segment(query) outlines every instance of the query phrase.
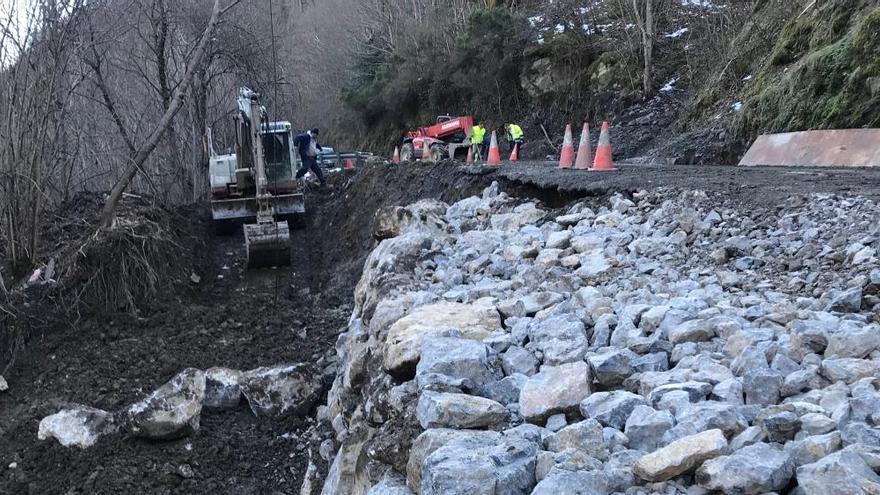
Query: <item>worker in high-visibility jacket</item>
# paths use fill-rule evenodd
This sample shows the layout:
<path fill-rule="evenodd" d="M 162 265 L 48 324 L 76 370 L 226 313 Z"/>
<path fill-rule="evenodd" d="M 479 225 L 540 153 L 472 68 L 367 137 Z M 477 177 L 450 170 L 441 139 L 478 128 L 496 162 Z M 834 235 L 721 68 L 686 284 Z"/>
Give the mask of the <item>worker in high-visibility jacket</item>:
<path fill-rule="evenodd" d="M 506 137 L 509 145 L 508 151 L 512 152 L 515 146 L 519 144 L 519 149 L 520 153 L 522 152 L 523 144 L 524 133 L 521 127 L 514 123 L 509 123 L 505 125 L 506 131 Z"/>
<path fill-rule="evenodd" d="M 486 144 L 486 129 L 479 123 L 478 123 L 472 127 L 470 140 L 474 151 L 474 160 L 477 161 L 482 160 L 482 158 L 485 154 L 484 152 Z"/>

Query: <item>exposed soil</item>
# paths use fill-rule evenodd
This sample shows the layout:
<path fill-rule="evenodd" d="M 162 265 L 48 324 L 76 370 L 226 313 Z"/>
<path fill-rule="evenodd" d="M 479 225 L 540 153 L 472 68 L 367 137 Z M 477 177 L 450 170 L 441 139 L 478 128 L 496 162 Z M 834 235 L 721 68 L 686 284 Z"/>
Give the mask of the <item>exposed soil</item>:
<path fill-rule="evenodd" d="M 54 441 L 37 441 L 36 434 L 40 419 L 73 402 L 117 412 L 154 390 L 184 368 L 222 366 L 241 369 L 295 362 L 315 362 L 332 370 L 333 344 L 350 316 L 352 292 L 365 258 L 374 245 L 371 235 L 373 212 L 384 205 L 407 204 L 427 196 L 453 201 L 479 191 L 485 185 L 480 172 L 448 167 L 394 167 L 380 164 L 354 173 L 330 174 L 330 189 L 307 192 L 308 213 L 292 236 L 291 268 L 248 271 L 244 269 L 244 249 L 240 230 L 231 236 L 217 236 L 204 220 L 208 212 L 195 208 L 187 214 L 193 243 L 179 256 L 192 262 L 156 300 L 141 305 L 140 315 L 85 313 L 79 321 L 65 321 L 69 313 L 46 298 L 23 311 L 35 324 L 29 341 L 6 376 L 11 390 L 0 395 L 0 493 L 298 493 L 311 449 L 318 467 L 324 467 L 316 448 L 330 433 L 313 425 L 309 419 L 291 417 L 274 420 L 254 417 L 245 405 L 232 412 L 203 412 L 198 436 L 169 442 L 150 442 L 119 435 L 104 438 L 88 450 L 65 449 Z M 188 281 L 193 272 L 201 279 L 182 290 L 179 281 Z M 68 213 L 83 214 L 79 208 Z"/>
<path fill-rule="evenodd" d="M 70 314 L 47 303 L 34 303 L 27 312 L 47 323 L 36 330 L 7 376 L 11 390 L 0 395 L 0 493 L 298 493 L 310 449 L 320 467 L 327 467 L 317 456 L 317 445 L 332 433 L 325 427 L 317 427 L 308 419 L 290 417 L 273 420 L 254 417 L 244 405 L 232 412 L 203 412 L 200 432 L 194 437 L 159 444 L 119 435 L 106 437 L 89 450 L 65 449 L 53 441 L 36 440 L 39 419 L 74 401 L 115 412 L 140 399 L 186 367 L 226 366 L 241 369 L 292 362 L 316 362 L 332 371 L 333 346 L 351 311 L 351 297 L 365 258 L 376 242 L 371 237 L 374 211 L 383 206 L 408 203 L 427 197 L 451 202 L 476 193 L 495 179 L 512 195 L 535 197 L 556 208 L 580 196 L 597 196 L 663 186 L 720 191 L 745 204 L 776 204 L 791 195 L 814 192 L 855 193 L 880 198 L 880 170 L 743 169 L 726 167 L 626 167 L 614 175 L 557 169 L 551 163 L 521 162 L 496 168 L 462 167 L 450 162 L 435 165 L 369 165 L 356 172 L 330 174 L 330 190 L 307 192 L 308 213 L 300 229 L 292 233 L 292 265 L 287 269 L 245 271 L 241 233 L 223 238 L 210 233 L 203 210 L 189 212 L 189 233 L 205 242 L 186 247 L 200 281 L 181 291 L 168 281 L 168 291 L 147 304 L 138 316 L 86 314 L 78 321 L 63 321 L 59 315 Z M 189 272 L 178 274 L 185 281 Z"/>

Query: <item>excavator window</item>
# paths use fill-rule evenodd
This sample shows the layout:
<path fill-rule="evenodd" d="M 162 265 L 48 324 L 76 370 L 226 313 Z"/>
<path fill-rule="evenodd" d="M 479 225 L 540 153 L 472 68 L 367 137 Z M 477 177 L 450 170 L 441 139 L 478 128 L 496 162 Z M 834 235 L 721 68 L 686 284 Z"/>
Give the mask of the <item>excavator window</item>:
<path fill-rule="evenodd" d="M 286 182 L 290 180 L 292 176 L 292 169 L 290 161 L 290 150 L 289 133 L 277 133 L 263 134 L 263 144 L 265 156 L 267 181 L 271 184 L 278 182 Z"/>

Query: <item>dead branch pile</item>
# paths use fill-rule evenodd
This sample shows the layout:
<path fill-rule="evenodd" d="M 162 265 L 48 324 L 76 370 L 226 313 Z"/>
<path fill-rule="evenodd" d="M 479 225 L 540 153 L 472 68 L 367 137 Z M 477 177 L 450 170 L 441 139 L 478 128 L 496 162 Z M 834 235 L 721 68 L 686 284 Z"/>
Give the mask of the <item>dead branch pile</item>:
<path fill-rule="evenodd" d="M 147 199 L 130 195 L 121 203 L 117 218 L 111 227 L 100 228 L 99 214 L 102 197 L 83 193 L 61 208 L 54 218 L 47 222 L 51 226 L 44 235 L 47 243 L 42 259 L 49 260 L 42 276 L 43 280 L 51 279 L 55 286 L 50 297 L 58 299 L 62 306 L 77 314 L 81 311 L 96 312 L 137 312 L 150 307 L 163 295 L 173 293 L 179 285 L 188 284 L 190 275 L 199 263 L 196 255 L 203 244 L 202 232 L 187 217 L 176 211 L 158 206 Z"/>

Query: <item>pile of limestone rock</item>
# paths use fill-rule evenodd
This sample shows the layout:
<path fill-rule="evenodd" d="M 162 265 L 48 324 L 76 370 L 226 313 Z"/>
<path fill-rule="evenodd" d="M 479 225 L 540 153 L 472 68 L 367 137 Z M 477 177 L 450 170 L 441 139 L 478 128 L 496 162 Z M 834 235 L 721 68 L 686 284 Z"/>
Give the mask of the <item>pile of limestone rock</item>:
<path fill-rule="evenodd" d="M 493 185 L 481 195 L 448 205 L 433 200 L 384 210 L 378 214 L 376 236 L 382 239 L 365 264 L 349 326 L 337 343 L 340 365 L 326 405 L 319 408 L 318 417 L 331 423 L 336 433 L 335 458 L 323 486 L 324 494 L 672 494 L 781 492 L 815 494 L 880 493 L 880 365 L 880 206 L 860 197 L 797 196 L 774 208 L 749 209 L 703 192 L 662 190 L 581 202 L 557 213 L 508 197 Z"/>

